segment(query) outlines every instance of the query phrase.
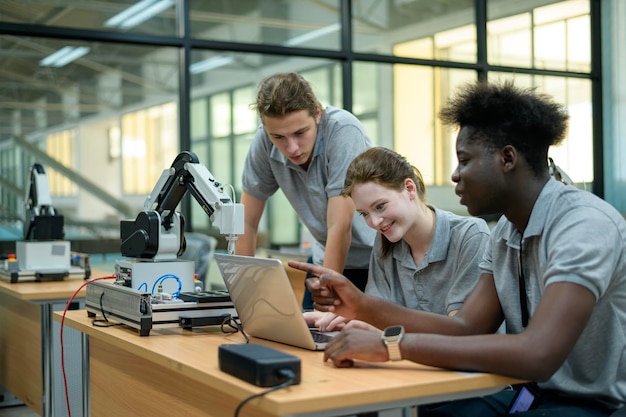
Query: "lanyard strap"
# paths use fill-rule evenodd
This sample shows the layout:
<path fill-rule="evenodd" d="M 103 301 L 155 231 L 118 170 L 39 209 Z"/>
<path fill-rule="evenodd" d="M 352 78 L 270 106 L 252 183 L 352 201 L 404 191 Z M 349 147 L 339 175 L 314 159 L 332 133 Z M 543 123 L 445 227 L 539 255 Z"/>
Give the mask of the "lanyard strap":
<path fill-rule="evenodd" d="M 521 310 L 521 314 L 522 324 L 523 328 L 526 328 L 528 324 L 529 318 L 528 303 L 528 299 L 526 291 L 526 284 L 524 275 L 523 260 L 523 237 L 524 236 L 520 235 L 519 261 L 520 269 L 520 273 L 518 277 L 519 287 L 519 294 Z"/>

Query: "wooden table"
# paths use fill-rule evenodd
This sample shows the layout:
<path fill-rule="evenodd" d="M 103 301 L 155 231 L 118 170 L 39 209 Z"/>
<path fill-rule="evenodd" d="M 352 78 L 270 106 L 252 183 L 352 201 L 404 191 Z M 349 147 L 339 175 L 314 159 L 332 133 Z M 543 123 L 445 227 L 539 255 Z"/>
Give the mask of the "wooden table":
<path fill-rule="evenodd" d="M 6 281 L 0 280 L 0 358 L 0 385 L 37 413 L 45 417 L 52 416 L 54 399 L 53 390 L 55 380 L 53 359 L 54 349 L 52 312 L 55 307 L 63 307 L 76 291 L 85 281 L 81 278 L 47 282 L 20 282 L 12 284 Z M 85 293 L 84 287 L 76 296 L 76 301 L 84 299 Z M 92 271 L 92 277 L 105 276 L 101 271 Z M 80 342 L 80 335 L 76 338 Z"/>
<path fill-rule="evenodd" d="M 230 343 L 244 343 L 241 334 L 224 335 L 217 326 L 184 330 L 177 328 L 152 330 L 150 336 L 140 337 L 134 329 L 124 326 L 102 328 L 93 326 L 85 310 L 69 311 L 65 318 L 65 325 L 83 332 L 88 343 L 89 395 L 91 417 L 126 416 L 232 416 L 238 404 L 247 397 L 266 390 L 243 381 L 220 371 L 218 361 L 218 345 Z M 354 368 L 335 368 L 330 362 L 324 363 L 322 353 L 251 338 L 251 342 L 268 345 L 299 357 L 302 363 L 302 383 L 274 392 L 246 404 L 241 411 L 241 416 L 336 416 L 376 410 L 383 410 L 493 393 L 508 385 L 522 382 L 516 379 L 490 374 L 454 372 L 420 365 L 405 361 L 390 363 L 357 363 Z M 60 321 L 63 314 L 56 312 L 53 319 Z"/>

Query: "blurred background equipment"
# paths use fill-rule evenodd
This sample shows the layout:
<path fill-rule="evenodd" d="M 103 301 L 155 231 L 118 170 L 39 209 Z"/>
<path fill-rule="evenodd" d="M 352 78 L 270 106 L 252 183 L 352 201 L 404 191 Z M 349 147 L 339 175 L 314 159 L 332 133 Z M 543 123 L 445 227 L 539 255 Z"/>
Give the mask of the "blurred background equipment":
<path fill-rule="evenodd" d="M 8 255 L 0 272 L 1 277 L 13 283 L 20 281 L 47 281 L 62 280 L 70 276 L 88 278 L 90 271 L 88 255 L 71 252 L 70 242 L 64 239 L 64 218 L 61 214 L 57 213 L 52 205 L 46 172 L 41 164 L 34 163 L 30 172 L 30 182 L 25 196 L 24 205 L 25 218 L 23 230 L 23 240 L 16 241 L 16 253 Z"/>

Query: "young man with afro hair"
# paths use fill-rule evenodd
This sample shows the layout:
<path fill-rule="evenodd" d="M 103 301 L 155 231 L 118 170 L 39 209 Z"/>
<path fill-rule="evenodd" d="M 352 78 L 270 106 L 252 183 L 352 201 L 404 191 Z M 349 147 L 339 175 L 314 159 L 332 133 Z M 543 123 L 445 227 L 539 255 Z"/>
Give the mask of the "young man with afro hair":
<path fill-rule="evenodd" d="M 525 406 L 517 410 L 519 416 L 608 416 L 626 402 L 626 220 L 615 208 L 593 194 L 562 183 L 550 176 L 548 164 L 548 149 L 564 139 L 568 118 L 565 108 L 531 88 L 518 88 L 511 82 L 496 83 L 478 82 L 464 86 L 440 112 L 442 122 L 459 128 L 456 144 L 458 164 L 452 175 L 456 193 L 471 215 L 502 214 L 493 230 L 480 266 L 481 274 L 476 286 L 454 317 L 407 309 L 384 300 L 364 295 L 337 273 L 300 263 L 290 263 L 317 276 L 308 283 L 318 311 L 331 311 L 346 318 L 363 320 L 381 329 L 392 328 L 390 332 L 351 329 L 341 332 L 327 347 L 324 357 L 340 367 L 351 366 L 354 360 L 379 361 L 399 358 L 450 369 L 496 373 L 535 382 L 525 387 L 538 398 L 528 411 Z M 420 408 L 419 416 L 472 416 L 483 417 L 507 415 L 514 398 L 522 387 L 492 395 Z M 506 334 L 495 334 L 502 323 L 506 323 Z"/>

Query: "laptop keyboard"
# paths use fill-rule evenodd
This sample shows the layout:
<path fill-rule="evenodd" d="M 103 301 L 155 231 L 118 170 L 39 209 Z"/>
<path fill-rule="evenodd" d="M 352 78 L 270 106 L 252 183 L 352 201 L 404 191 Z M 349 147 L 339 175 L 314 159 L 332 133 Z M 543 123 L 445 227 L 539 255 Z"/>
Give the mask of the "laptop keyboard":
<path fill-rule="evenodd" d="M 326 343 L 330 341 L 333 337 L 333 335 L 316 330 L 311 329 L 310 331 L 313 338 L 316 343 Z"/>

